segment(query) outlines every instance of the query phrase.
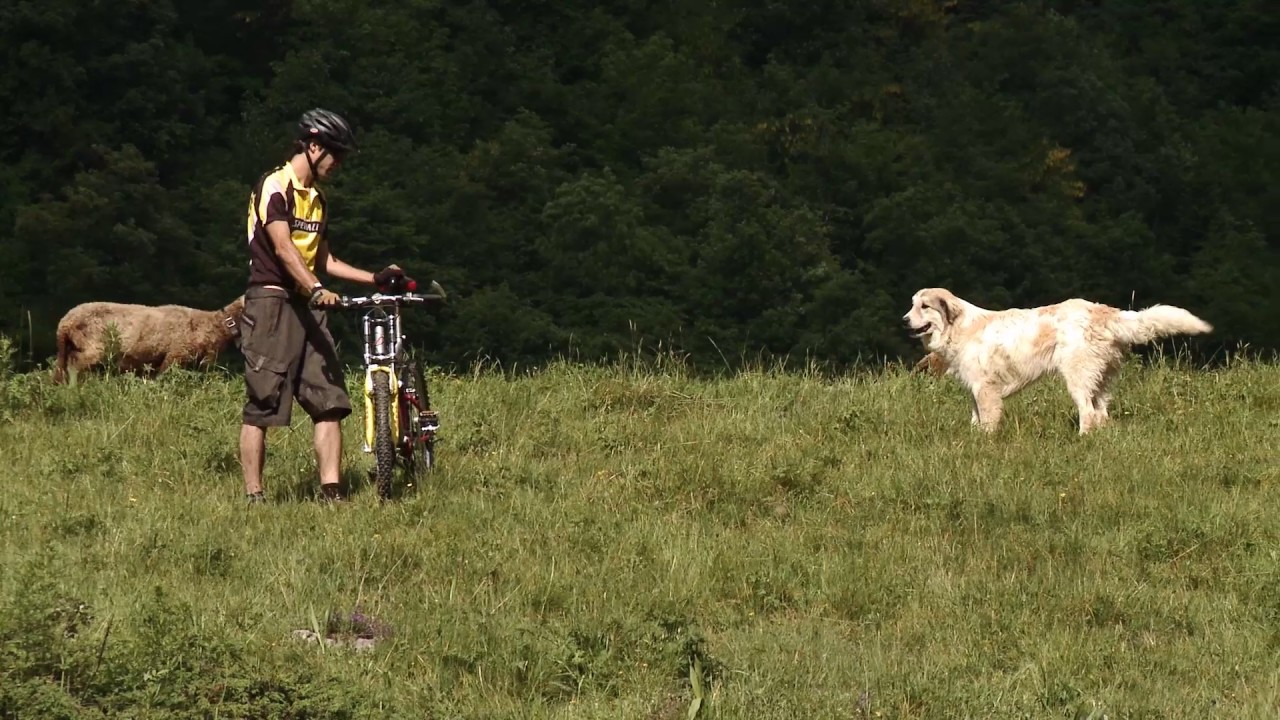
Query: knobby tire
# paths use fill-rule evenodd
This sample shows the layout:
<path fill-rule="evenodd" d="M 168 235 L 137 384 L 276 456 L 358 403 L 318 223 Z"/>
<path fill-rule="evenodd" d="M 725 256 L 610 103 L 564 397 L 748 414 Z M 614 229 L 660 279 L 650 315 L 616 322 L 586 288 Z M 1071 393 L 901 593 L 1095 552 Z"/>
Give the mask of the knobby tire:
<path fill-rule="evenodd" d="M 412 458 L 415 479 L 420 481 L 435 465 L 434 441 L 419 442 L 415 437 Z M 415 358 L 412 362 L 409 377 L 416 396 L 423 410 L 430 410 L 430 399 L 421 361 Z"/>
<path fill-rule="evenodd" d="M 391 394 L 388 374 L 384 372 L 375 372 L 372 377 L 373 405 L 375 420 L 375 482 L 378 494 L 383 499 L 390 499 L 394 475 L 396 438 L 391 425 Z"/>
<path fill-rule="evenodd" d="M 405 460 L 407 477 L 411 483 L 419 483 L 435 465 L 434 440 L 421 440 L 418 432 L 414 432 L 419 423 L 419 410 L 430 410 L 429 394 L 421 361 L 415 358 L 406 360 L 400 371 L 401 399 L 401 420 L 403 444 L 402 453 Z M 409 400 L 410 395 L 416 399 L 417 405 Z"/>

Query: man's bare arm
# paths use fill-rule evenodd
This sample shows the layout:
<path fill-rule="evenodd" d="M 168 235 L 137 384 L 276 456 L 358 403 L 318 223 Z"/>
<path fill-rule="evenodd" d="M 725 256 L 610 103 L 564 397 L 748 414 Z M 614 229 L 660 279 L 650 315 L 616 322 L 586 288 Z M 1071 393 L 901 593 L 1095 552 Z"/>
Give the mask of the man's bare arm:
<path fill-rule="evenodd" d="M 317 264 L 324 267 L 326 273 L 336 278 L 369 285 L 375 284 L 373 273 L 357 268 L 342 261 L 334 256 L 329 250 L 326 240 L 320 251 L 320 258 L 322 262 Z"/>

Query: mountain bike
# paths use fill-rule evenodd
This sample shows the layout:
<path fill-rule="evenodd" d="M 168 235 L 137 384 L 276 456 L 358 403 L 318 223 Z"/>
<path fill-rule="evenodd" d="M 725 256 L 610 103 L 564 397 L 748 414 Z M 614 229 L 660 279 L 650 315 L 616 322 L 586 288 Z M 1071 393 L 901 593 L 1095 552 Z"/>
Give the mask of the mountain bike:
<path fill-rule="evenodd" d="M 400 325 L 400 309 L 446 299 L 439 284 L 432 283 L 432 292 L 417 294 L 414 281 L 408 281 L 406 291 L 376 292 L 369 296 L 341 297 L 338 308 L 366 310 L 362 320 L 364 375 L 364 453 L 373 453 L 375 461 L 371 474 L 381 499 L 391 498 L 396 467 L 402 468 L 408 487 L 420 481 L 436 464 L 435 440 L 439 425 L 439 414 L 431 408 L 430 396 L 421 360 L 414 355 Z"/>

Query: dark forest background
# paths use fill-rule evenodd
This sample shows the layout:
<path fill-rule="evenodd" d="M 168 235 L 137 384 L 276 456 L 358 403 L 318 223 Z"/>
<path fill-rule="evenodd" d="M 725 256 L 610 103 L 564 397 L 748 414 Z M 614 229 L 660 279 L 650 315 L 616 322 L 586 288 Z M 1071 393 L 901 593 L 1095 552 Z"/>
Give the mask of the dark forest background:
<path fill-rule="evenodd" d="M 847 364 L 921 355 L 899 323 L 915 288 L 940 285 L 989 308 L 1043 304 L 1077 295 L 1127 308 L 1162 302 L 1184 305 L 1217 326 L 1210 346 L 1280 348 L 1280 7 L 1272 0 L 989 1 L 890 0 L 713 2 L 265 0 L 5 0 L 0 18 L 0 332 L 21 340 L 27 360 L 48 360 L 58 317 L 79 302 L 98 300 L 219 307 L 241 292 L 247 275 L 246 206 L 250 184 L 285 156 L 296 116 L 316 104 L 344 113 L 356 126 L 362 149 L 330 186 L 335 253 L 370 270 L 397 261 L 417 277 L 438 279 L 452 294 L 446 309 L 416 314 L 409 326 L 437 363 L 470 363 L 480 357 L 524 367 L 564 354 L 587 361 L 661 347 L 716 366 L 762 356 Z M 357 322 L 335 318 L 348 352 Z"/>

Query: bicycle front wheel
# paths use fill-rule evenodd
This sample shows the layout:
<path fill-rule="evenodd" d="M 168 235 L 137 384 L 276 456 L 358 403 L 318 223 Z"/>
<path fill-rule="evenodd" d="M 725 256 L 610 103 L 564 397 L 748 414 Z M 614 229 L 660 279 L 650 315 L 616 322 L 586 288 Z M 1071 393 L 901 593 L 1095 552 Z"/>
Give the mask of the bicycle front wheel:
<path fill-rule="evenodd" d="M 380 498 L 388 499 L 391 494 L 395 463 L 395 439 L 392 427 L 390 378 L 387 372 L 374 372 L 372 378 L 372 387 L 374 418 L 374 426 L 375 484 Z"/>

